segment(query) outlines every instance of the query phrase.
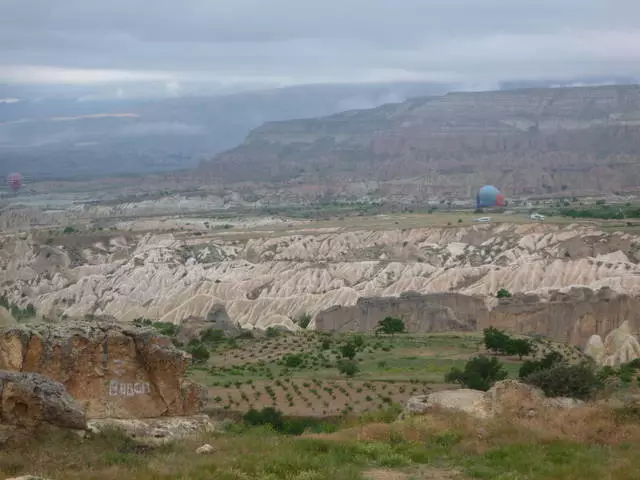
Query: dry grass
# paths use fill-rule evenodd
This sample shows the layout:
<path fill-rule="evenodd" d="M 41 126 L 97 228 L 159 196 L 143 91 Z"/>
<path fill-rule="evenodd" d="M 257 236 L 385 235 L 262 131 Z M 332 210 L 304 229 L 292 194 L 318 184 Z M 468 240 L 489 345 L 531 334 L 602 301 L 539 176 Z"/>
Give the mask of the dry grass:
<path fill-rule="evenodd" d="M 640 444 L 640 419 L 636 416 L 621 417 L 620 412 L 602 407 L 590 406 L 561 412 L 540 410 L 535 417 L 522 416 L 517 410 L 484 422 L 462 414 L 439 412 L 390 423 L 365 423 L 345 428 L 333 434 L 307 434 L 301 437 L 284 436 L 265 429 L 240 430 L 225 434 L 209 434 L 157 448 L 145 449 L 115 432 L 82 440 L 73 435 L 58 434 L 0 451 L 0 471 L 5 475 L 39 474 L 50 479 L 148 480 L 153 479 L 288 480 L 350 480 L 368 478 L 428 479 L 445 478 L 526 479 L 610 479 L 617 480 L 638 479 L 640 460 L 631 446 Z M 216 448 L 214 455 L 195 455 L 195 448 L 206 441 Z"/>

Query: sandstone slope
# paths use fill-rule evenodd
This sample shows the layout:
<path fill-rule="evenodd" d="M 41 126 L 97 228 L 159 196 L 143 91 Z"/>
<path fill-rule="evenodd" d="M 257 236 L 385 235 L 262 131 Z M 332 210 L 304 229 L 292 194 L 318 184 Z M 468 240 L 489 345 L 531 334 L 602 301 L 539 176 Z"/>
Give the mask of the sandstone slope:
<path fill-rule="evenodd" d="M 411 291 L 423 294 L 453 292 L 480 297 L 490 309 L 498 305 L 494 295 L 501 287 L 516 293 L 536 294 L 543 302 L 553 296 L 555 291 L 581 286 L 596 290 L 608 287 L 615 293 L 634 295 L 640 291 L 640 237 L 624 233 L 606 233 L 584 226 L 489 224 L 455 228 L 422 228 L 382 231 L 348 231 L 276 237 L 255 237 L 244 241 L 200 238 L 181 240 L 171 234 L 138 236 L 54 237 L 50 244 L 42 243 L 31 237 L 6 237 L 0 240 L 0 278 L 11 301 L 23 306 L 32 301 L 39 313 L 51 318 L 108 315 L 127 322 L 139 317 L 178 323 L 190 317 L 206 318 L 210 310 L 224 307 L 233 321 L 246 328 L 264 328 L 270 325 L 282 325 L 295 329 L 292 320 L 301 313 L 315 314 L 332 306 L 354 306 L 361 297 L 393 297 Z M 582 346 L 593 332 L 604 335 L 609 332 L 603 329 L 583 332 L 588 337 L 580 340 Z"/>

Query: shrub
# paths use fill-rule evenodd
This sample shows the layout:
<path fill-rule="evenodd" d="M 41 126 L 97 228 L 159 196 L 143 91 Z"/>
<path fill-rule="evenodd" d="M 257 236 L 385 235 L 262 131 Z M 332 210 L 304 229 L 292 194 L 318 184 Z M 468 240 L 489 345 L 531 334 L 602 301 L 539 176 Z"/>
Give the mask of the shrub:
<path fill-rule="evenodd" d="M 392 334 L 399 333 L 403 333 L 405 330 L 405 325 L 403 320 L 398 318 L 388 316 L 380 321 L 376 330 L 376 333 Z"/>
<path fill-rule="evenodd" d="M 507 290 L 503 288 L 502 288 L 497 292 L 496 297 L 499 298 L 508 298 L 512 296 L 512 294 Z"/>
<path fill-rule="evenodd" d="M 201 333 L 200 339 L 204 343 L 217 343 L 221 342 L 225 340 L 225 334 L 223 330 L 210 328 Z"/>
<path fill-rule="evenodd" d="M 349 377 L 352 377 L 360 371 L 360 369 L 356 361 L 349 359 L 342 359 L 337 362 L 337 367 L 339 372 Z"/>
<path fill-rule="evenodd" d="M 508 347 L 508 345 L 511 339 L 508 335 L 501 331 L 493 327 L 488 327 L 483 330 L 484 338 L 484 344 L 487 350 L 492 351 L 496 353 L 504 353 Z"/>
<path fill-rule="evenodd" d="M 357 352 L 354 344 L 350 342 L 348 342 L 340 347 L 340 352 L 342 356 L 343 357 L 347 359 L 353 360 L 355 357 Z"/>
<path fill-rule="evenodd" d="M 545 394 L 550 397 L 559 397 L 557 396 L 570 397 L 585 400 L 591 399 L 602 384 L 592 369 L 585 365 L 577 365 L 569 366 L 564 365 L 538 371 L 526 377 L 524 381 L 529 384 L 542 389 Z"/>
<path fill-rule="evenodd" d="M 297 354 L 288 354 L 290 355 L 286 355 L 283 359 L 285 366 L 289 368 L 296 368 L 300 366 L 304 361 L 301 355 Z"/>
<path fill-rule="evenodd" d="M 171 337 L 175 336 L 178 332 L 179 328 L 178 326 L 170 322 L 153 322 L 152 324 L 153 328 L 157 330 L 160 334 Z"/>
<path fill-rule="evenodd" d="M 297 317 L 296 322 L 302 329 L 306 329 L 312 319 L 311 315 L 307 313 L 302 313 Z"/>
<path fill-rule="evenodd" d="M 506 345 L 506 352 L 510 355 L 518 355 L 521 360 L 523 356 L 531 355 L 532 350 L 532 345 L 528 340 L 524 339 L 510 339 Z"/>
<path fill-rule="evenodd" d="M 480 355 L 469 360 L 465 366 L 463 371 L 454 367 L 445 377 L 446 383 L 458 383 L 468 388 L 485 391 L 489 390 L 497 381 L 503 380 L 507 377 L 508 373 L 503 367 L 503 365 L 497 358 Z"/>
<path fill-rule="evenodd" d="M 204 363 L 210 358 L 210 353 L 206 346 L 201 343 L 197 342 L 191 342 L 187 349 L 188 353 L 190 353 L 195 364 L 199 364 Z"/>
<path fill-rule="evenodd" d="M 524 379 L 530 375 L 537 372 L 554 368 L 561 365 L 566 365 L 566 361 L 560 353 L 556 351 L 552 351 L 546 355 L 539 361 L 533 361 L 529 360 L 524 362 L 521 367 L 519 373 L 519 378 Z"/>

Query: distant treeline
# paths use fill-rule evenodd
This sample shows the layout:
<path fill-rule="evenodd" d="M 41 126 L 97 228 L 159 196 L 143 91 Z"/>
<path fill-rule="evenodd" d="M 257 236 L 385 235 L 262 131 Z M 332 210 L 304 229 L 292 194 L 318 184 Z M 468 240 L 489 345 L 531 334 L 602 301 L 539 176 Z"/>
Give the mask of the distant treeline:
<path fill-rule="evenodd" d="M 627 219 L 640 218 L 640 207 L 636 207 L 628 205 L 623 206 L 605 205 L 600 204 L 592 207 L 578 208 L 563 208 L 546 212 L 545 212 L 548 216 L 557 215 L 574 218 L 612 219 L 620 220 Z"/>

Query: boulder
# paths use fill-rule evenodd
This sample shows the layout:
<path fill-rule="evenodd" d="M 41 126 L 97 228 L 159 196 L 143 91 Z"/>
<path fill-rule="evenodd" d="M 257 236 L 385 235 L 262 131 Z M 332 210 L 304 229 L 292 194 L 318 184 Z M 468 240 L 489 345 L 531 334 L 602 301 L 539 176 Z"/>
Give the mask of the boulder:
<path fill-rule="evenodd" d="M 15 372 L 0 370 L 0 424 L 4 442 L 16 433 L 33 433 L 45 427 L 55 427 L 78 430 L 83 430 L 87 428 L 86 417 L 84 409 L 76 400 L 71 397 L 63 385 L 42 375 L 31 373 Z"/>
<path fill-rule="evenodd" d="M 447 390 L 436 392 L 430 394 L 411 397 L 407 402 L 404 412 L 404 414 L 421 414 L 434 409 L 440 409 L 465 412 L 475 416 L 485 417 L 483 400 L 484 398 L 484 392 L 470 389 L 459 389 L 455 390 Z"/>
<path fill-rule="evenodd" d="M 204 444 L 196 449 L 196 453 L 200 455 L 203 454 L 210 454 L 215 452 L 215 451 L 214 447 L 209 444 Z"/>
<path fill-rule="evenodd" d="M 183 344 L 187 344 L 192 340 L 199 339 L 204 332 L 209 329 L 220 330 L 224 332 L 226 336 L 232 337 L 237 335 L 241 332 L 237 326 L 230 318 L 224 306 L 216 303 L 210 310 L 205 318 L 199 317 L 190 317 L 182 321 L 176 339 Z"/>
<path fill-rule="evenodd" d="M 640 344 L 632 332 L 628 321 L 624 321 L 620 326 L 612 330 L 605 338 L 604 343 L 599 335 L 593 335 L 589 340 L 585 348 L 585 353 L 594 359 L 600 365 L 616 366 L 640 358 Z"/>
<path fill-rule="evenodd" d="M 463 412 L 481 419 L 489 418 L 509 410 L 520 416 L 535 416 L 540 408 L 550 408 L 565 409 L 585 405 L 581 400 L 565 398 L 546 398 L 541 390 L 526 384 L 513 380 L 505 380 L 496 383 L 489 391 L 485 392 L 469 389 L 446 390 L 410 398 L 401 417 L 412 414 L 421 414 L 441 409 L 445 410 Z"/>
<path fill-rule="evenodd" d="M 85 405 L 88 418 L 148 418 L 173 415 L 184 416 L 199 413 L 204 403 L 204 388 L 185 379 L 186 370 L 190 364 L 190 356 L 173 346 L 169 338 L 159 335 L 153 328 L 141 329 L 104 322 L 65 322 L 58 324 L 46 324 L 0 328 L 0 369 L 22 372 L 33 372 L 45 375 L 63 384 L 69 393 Z"/>
<path fill-rule="evenodd" d="M 152 419 L 96 419 L 88 421 L 88 430 L 94 433 L 98 433 L 106 429 L 117 429 L 141 443 L 152 444 L 161 444 L 182 438 L 193 436 L 198 434 L 216 431 L 218 427 L 207 415 L 202 414 L 189 417 L 163 417 Z"/>

